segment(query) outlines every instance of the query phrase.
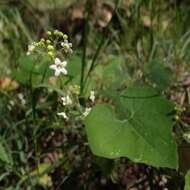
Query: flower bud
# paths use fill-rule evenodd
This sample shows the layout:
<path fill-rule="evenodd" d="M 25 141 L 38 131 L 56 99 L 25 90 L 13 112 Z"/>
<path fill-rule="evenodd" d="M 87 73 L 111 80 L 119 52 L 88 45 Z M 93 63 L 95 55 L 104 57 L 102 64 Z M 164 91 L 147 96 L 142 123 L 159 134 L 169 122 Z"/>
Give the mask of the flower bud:
<path fill-rule="evenodd" d="M 54 50 L 54 46 L 50 45 L 47 46 L 48 51 L 53 51 Z"/>
<path fill-rule="evenodd" d="M 49 36 L 52 35 L 51 31 L 47 31 L 47 33 L 45 33 Z"/>
<path fill-rule="evenodd" d="M 64 41 L 65 40 L 69 39 L 68 38 L 68 37 L 65 33 L 63 36 Z"/>

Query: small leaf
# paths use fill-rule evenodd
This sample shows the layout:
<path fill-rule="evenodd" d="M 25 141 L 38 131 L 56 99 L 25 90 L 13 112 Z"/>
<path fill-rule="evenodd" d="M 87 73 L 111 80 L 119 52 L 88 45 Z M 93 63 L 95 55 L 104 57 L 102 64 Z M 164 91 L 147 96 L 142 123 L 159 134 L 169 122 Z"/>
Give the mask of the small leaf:
<path fill-rule="evenodd" d="M 11 163 L 11 162 L 8 152 L 7 152 L 2 139 L 0 137 L 0 160 L 6 163 Z"/>
<path fill-rule="evenodd" d="M 31 174 L 31 176 L 39 175 L 38 176 L 38 183 L 43 186 L 50 186 L 52 185 L 52 181 L 51 177 L 47 174 L 46 170 L 51 167 L 51 164 L 45 163 L 43 163 L 39 165 L 37 170 L 36 168 Z"/>

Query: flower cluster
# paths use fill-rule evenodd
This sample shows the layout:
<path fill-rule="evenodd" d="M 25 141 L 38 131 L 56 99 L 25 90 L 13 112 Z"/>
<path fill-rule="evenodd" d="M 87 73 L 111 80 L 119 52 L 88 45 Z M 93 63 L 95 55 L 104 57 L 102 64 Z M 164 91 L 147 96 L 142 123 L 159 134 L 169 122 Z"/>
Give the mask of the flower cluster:
<path fill-rule="evenodd" d="M 72 43 L 69 43 L 68 40 L 64 40 L 64 42 L 61 42 L 61 46 L 62 46 L 65 53 L 72 53 L 73 52 L 72 49 Z"/>
<path fill-rule="evenodd" d="M 67 106 L 72 105 L 73 102 L 70 96 L 68 95 L 61 97 L 62 104 L 63 106 Z M 66 113 L 65 111 L 67 110 L 65 109 L 66 110 L 58 113 L 57 114 L 57 115 L 62 117 L 66 120 L 70 119 L 69 118 Z"/>
<path fill-rule="evenodd" d="M 66 96 L 61 98 L 62 102 L 62 103 L 64 106 L 69 105 L 73 104 L 72 103 L 72 101 L 69 95 Z"/>
<path fill-rule="evenodd" d="M 66 57 L 73 52 L 72 49 L 72 42 L 71 44 L 68 40 L 68 36 L 62 32 L 57 30 L 53 30 L 55 31 L 50 31 L 46 32 L 46 39 L 43 38 L 39 40 L 41 41 L 36 42 L 32 42 L 28 47 L 27 55 L 31 55 L 34 52 L 46 53 L 54 60 L 54 64 L 50 65 L 49 68 L 55 71 L 54 74 L 57 78 L 60 74 L 67 75 L 67 71 L 66 68 L 67 64 Z"/>
<path fill-rule="evenodd" d="M 57 30 L 53 30 L 55 31 L 50 31 L 46 32 L 45 38 L 43 38 L 36 42 L 32 42 L 29 46 L 28 44 L 28 50 L 27 55 L 29 55 L 33 54 L 33 53 L 42 55 L 49 56 L 53 62 L 53 63 L 48 66 L 49 68 L 50 69 L 54 71 L 54 75 L 55 77 L 59 77 L 60 75 L 64 75 L 64 76 L 68 74 L 67 67 L 67 56 L 73 52 L 72 48 L 72 44 L 68 40 L 68 36 L 65 34 Z M 76 85 L 69 85 L 67 91 L 64 96 L 60 98 L 61 102 L 61 111 L 56 114 L 61 117 L 65 120 L 67 121 L 72 118 L 73 115 L 75 118 L 84 119 L 90 112 L 92 108 L 92 106 L 95 102 L 95 91 L 91 90 L 88 97 L 88 101 L 89 101 L 85 107 L 83 107 L 80 103 L 80 97 L 79 99 L 80 91 L 80 86 Z M 23 100 L 24 100 L 22 96 L 19 96 L 20 100 L 24 102 Z"/>
<path fill-rule="evenodd" d="M 74 98 L 72 99 L 70 95 L 66 95 L 66 96 L 61 97 L 62 104 L 64 107 L 64 111 L 58 113 L 57 115 L 62 117 L 66 120 L 69 120 L 69 115 L 68 117 L 69 111 L 69 107 L 67 106 L 71 106 L 75 105 L 76 106 L 78 102 L 74 101 Z M 81 114 L 80 118 L 81 116 L 84 120 L 84 118 L 87 117 L 90 112 L 92 108 L 91 106 L 88 106 L 84 108 L 81 108 L 80 104 L 78 104 L 80 106 L 77 106 L 79 109 L 80 110 L 84 110 L 79 114 Z M 90 99 L 91 103 L 94 103 L 95 102 L 95 93 L 92 89 L 92 91 L 90 91 L 89 101 Z M 75 93 L 75 94 L 78 99 L 78 94 Z M 71 89 L 73 89 L 72 87 Z M 72 95 L 74 96 L 74 94 Z"/>
<path fill-rule="evenodd" d="M 45 39 L 43 38 L 41 39 L 39 40 L 41 41 L 35 42 L 35 41 L 28 45 L 28 50 L 26 54 L 29 55 L 30 55 L 35 52 L 35 50 L 39 49 L 37 48 L 41 48 L 45 47 Z"/>
<path fill-rule="evenodd" d="M 35 45 L 33 43 L 28 45 L 28 50 L 26 54 L 29 55 L 32 53 L 35 48 Z"/>
<path fill-rule="evenodd" d="M 48 39 L 46 41 L 47 45 L 48 44 L 47 48 L 48 52 L 48 56 L 49 55 L 54 58 L 56 53 L 55 49 L 56 50 L 60 50 L 58 51 L 63 54 L 64 58 L 65 56 L 66 58 L 67 54 L 71 54 L 73 52 L 72 49 L 72 42 L 71 44 L 68 40 L 68 36 L 60 31 L 56 30 L 54 32 L 48 31 L 47 33 Z"/>

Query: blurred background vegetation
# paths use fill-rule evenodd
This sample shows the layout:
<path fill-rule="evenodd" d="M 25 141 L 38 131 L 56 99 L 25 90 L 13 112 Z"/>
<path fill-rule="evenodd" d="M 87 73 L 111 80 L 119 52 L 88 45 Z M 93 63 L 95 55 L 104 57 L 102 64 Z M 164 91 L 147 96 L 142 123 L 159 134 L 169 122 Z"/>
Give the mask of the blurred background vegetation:
<path fill-rule="evenodd" d="M 67 69 L 72 73 L 74 83 L 79 84 L 81 65 L 85 58 L 87 62 L 94 61 L 95 69 L 93 73 L 89 73 L 91 80 L 88 85 L 90 89 L 94 89 L 102 95 L 98 98 L 98 102 L 108 102 L 110 97 L 114 96 L 114 90 L 120 90 L 127 87 L 132 81 L 143 81 L 151 85 L 181 106 L 188 107 L 189 88 L 190 82 L 189 68 L 190 52 L 190 2 L 185 0 L 92 0 L 0 0 L 0 7 L 0 189 L 4 190 L 39 189 L 50 189 L 54 190 L 69 189 L 80 189 L 97 190 L 101 189 L 112 190 L 120 189 L 139 190 L 162 189 L 177 190 L 183 189 L 184 183 L 184 175 L 190 164 L 189 148 L 180 148 L 180 157 L 182 161 L 179 172 L 172 170 L 155 168 L 133 162 L 127 159 L 110 160 L 94 157 L 88 148 L 85 132 L 81 126 L 71 127 L 55 117 L 56 113 L 58 92 L 54 89 L 44 88 L 38 94 L 37 111 L 38 125 L 34 134 L 31 112 L 30 97 L 27 90 L 28 86 L 26 72 L 18 69 L 30 60 L 24 58 L 29 44 L 33 41 L 44 37 L 47 30 L 57 29 L 67 34 L 72 42 L 74 52 L 69 61 L 71 66 Z M 189 125 L 190 119 L 187 112 L 182 119 Z M 40 162 L 38 178 L 33 177 L 37 173 L 36 162 Z M 38 160 L 33 157 L 37 143 Z M 33 134 L 38 138 L 33 143 Z"/>

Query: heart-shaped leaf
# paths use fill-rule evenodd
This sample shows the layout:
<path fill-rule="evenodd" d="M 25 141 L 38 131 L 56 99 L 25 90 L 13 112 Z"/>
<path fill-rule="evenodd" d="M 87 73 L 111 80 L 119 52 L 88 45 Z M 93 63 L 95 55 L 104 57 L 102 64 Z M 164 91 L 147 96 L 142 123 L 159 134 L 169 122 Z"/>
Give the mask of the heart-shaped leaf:
<path fill-rule="evenodd" d="M 95 106 L 85 120 L 86 129 L 89 143 L 93 153 L 99 156 L 110 158 L 127 157 L 135 162 L 139 162 L 159 167 L 178 168 L 178 163 L 176 143 L 172 135 L 172 119 L 168 115 L 173 109 L 173 104 L 167 100 L 159 96 L 152 88 L 142 87 L 130 87 L 120 97 L 120 105 L 124 106 L 115 110 L 122 110 L 122 114 L 125 113 L 125 120 L 122 116 L 122 120 L 118 119 L 113 107 L 109 105 L 105 104 Z"/>

